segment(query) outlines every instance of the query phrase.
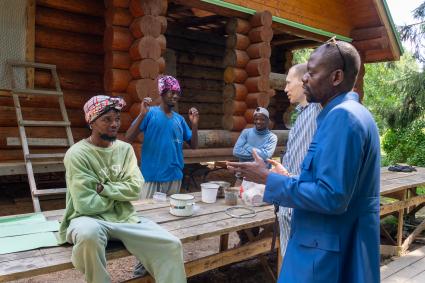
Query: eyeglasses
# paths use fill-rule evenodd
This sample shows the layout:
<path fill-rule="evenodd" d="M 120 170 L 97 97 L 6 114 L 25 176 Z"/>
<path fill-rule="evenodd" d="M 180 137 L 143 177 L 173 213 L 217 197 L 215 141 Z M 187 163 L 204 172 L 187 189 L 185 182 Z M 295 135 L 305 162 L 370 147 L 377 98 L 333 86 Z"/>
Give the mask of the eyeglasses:
<path fill-rule="evenodd" d="M 333 36 L 333 37 L 326 41 L 325 44 L 328 46 L 335 46 L 337 49 L 341 58 L 342 62 L 342 71 L 345 71 L 345 60 L 343 55 L 338 45 L 338 43 L 336 39 L 336 36 Z"/>

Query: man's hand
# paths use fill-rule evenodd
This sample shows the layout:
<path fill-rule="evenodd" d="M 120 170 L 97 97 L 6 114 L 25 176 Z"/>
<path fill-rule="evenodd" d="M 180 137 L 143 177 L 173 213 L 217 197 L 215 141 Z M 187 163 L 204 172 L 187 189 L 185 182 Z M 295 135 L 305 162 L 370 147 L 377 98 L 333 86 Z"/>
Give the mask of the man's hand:
<path fill-rule="evenodd" d="M 192 125 L 198 125 L 199 119 L 199 113 L 197 109 L 193 107 L 191 108 L 190 108 L 188 113 L 189 117 L 189 119 Z"/>
<path fill-rule="evenodd" d="M 142 115 L 146 115 L 149 111 L 149 107 L 152 102 L 152 98 L 148 97 L 145 97 L 141 103 L 140 114 Z"/>
<path fill-rule="evenodd" d="M 236 173 L 239 172 L 242 177 L 246 180 L 260 184 L 266 184 L 267 178 L 270 173 L 265 163 L 261 157 L 260 158 L 255 149 L 251 152 L 255 160 L 252 162 L 227 162 L 227 168 L 231 171 Z"/>
<path fill-rule="evenodd" d="M 287 176 L 289 176 L 289 172 L 287 170 L 281 163 L 271 159 L 266 160 L 275 167 L 270 170 L 270 172 L 271 172 L 282 175 Z"/>
<path fill-rule="evenodd" d="M 103 190 L 104 188 L 102 184 L 98 183 L 97 186 L 96 191 L 99 195 Z"/>

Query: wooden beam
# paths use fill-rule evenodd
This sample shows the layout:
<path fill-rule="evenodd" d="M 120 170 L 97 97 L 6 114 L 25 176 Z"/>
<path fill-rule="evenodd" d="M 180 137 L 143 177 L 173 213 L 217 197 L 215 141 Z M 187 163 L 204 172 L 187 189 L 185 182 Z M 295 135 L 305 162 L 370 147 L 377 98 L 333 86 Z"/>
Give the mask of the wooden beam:
<path fill-rule="evenodd" d="M 380 50 L 385 49 L 389 46 L 388 39 L 385 37 L 382 37 L 378 38 L 362 40 L 356 40 L 351 43 L 357 48 L 357 49 L 361 51 L 372 50 Z"/>
<path fill-rule="evenodd" d="M 36 5 L 35 0 L 27 0 L 26 11 L 26 39 L 25 56 L 25 60 L 30 62 L 34 62 L 35 52 L 35 21 Z M 34 88 L 34 68 L 26 68 L 26 84 L 27 88 Z"/>
<path fill-rule="evenodd" d="M 407 200 L 403 200 L 384 205 L 381 206 L 380 211 L 380 216 L 386 215 L 400 210 L 409 207 L 425 202 L 425 195 L 421 195 L 421 196 L 414 197 Z"/>
<path fill-rule="evenodd" d="M 376 27 L 371 27 L 367 28 L 355 29 L 351 31 L 350 35 L 353 39 L 354 40 L 365 40 L 369 39 L 380 38 L 386 36 L 387 36 L 386 31 L 384 26 L 378 26 Z"/>

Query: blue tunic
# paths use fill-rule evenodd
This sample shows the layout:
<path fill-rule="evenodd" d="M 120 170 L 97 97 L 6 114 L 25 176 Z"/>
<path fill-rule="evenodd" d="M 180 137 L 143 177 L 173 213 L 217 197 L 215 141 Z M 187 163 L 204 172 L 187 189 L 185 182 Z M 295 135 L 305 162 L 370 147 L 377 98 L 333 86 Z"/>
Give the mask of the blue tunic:
<path fill-rule="evenodd" d="M 143 178 L 148 182 L 168 182 L 182 179 L 183 175 L 182 170 L 184 166 L 183 155 L 183 142 L 191 141 L 192 133 L 184 118 L 176 112 L 172 111 L 172 116 L 169 118 L 159 106 L 156 106 L 151 108 L 140 125 L 140 131 L 144 132 L 144 139 L 142 147 L 141 166 Z"/>
<path fill-rule="evenodd" d="M 278 205 L 294 208 L 294 212 L 290 239 L 282 267 L 279 282 L 345 282 L 379 282 L 380 275 L 379 264 L 379 210 L 380 176 L 380 147 L 377 127 L 369 111 L 359 103 L 357 94 L 350 92 L 338 96 L 328 103 L 317 118 L 318 129 L 301 166 L 302 170 L 299 178 L 292 178 L 271 173 L 267 179 L 264 201 Z"/>

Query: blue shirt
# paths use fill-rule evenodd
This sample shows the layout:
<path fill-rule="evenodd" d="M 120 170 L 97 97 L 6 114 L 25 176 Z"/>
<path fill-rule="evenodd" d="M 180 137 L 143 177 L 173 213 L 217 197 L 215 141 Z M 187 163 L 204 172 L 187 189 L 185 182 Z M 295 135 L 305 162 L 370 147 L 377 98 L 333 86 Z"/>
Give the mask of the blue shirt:
<path fill-rule="evenodd" d="M 184 166 L 183 155 L 183 142 L 191 141 L 192 133 L 184 118 L 176 112 L 172 111 L 172 116 L 168 117 L 165 113 L 158 105 L 150 108 L 139 127 L 140 131 L 144 133 L 144 140 L 142 145 L 141 168 L 144 179 L 148 182 L 168 182 L 176 180 L 181 180 L 183 176 L 182 171 Z"/>
<path fill-rule="evenodd" d="M 233 155 L 238 158 L 242 162 L 253 161 L 252 151 L 255 147 L 259 155 L 264 161 L 272 157 L 276 147 L 277 141 L 277 136 L 268 129 L 263 130 L 259 131 L 254 128 L 249 128 L 242 131 L 234 147 L 233 151 Z"/>
<path fill-rule="evenodd" d="M 380 273 L 379 266 L 379 238 L 380 148 L 378 130 L 370 112 L 358 102 L 357 94 L 350 92 L 338 96 L 327 104 L 317 118 L 317 131 L 301 166 L 301 173 L 297 179 L 272 173 L 267 178 L 264 201 L 278 205 L 294 208 L 290 239 L 278 282 L 379 282 Z"/>

